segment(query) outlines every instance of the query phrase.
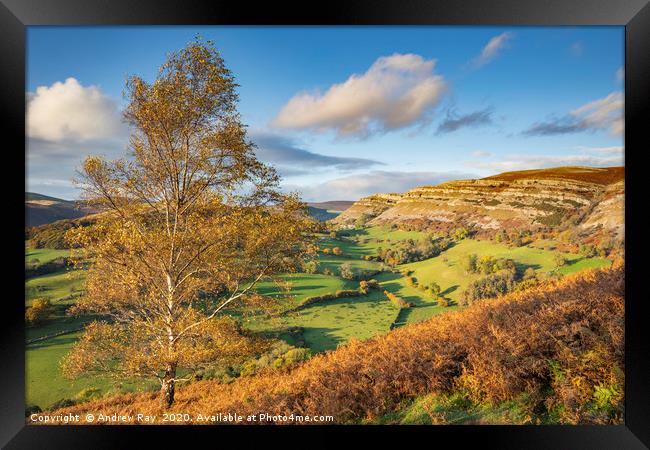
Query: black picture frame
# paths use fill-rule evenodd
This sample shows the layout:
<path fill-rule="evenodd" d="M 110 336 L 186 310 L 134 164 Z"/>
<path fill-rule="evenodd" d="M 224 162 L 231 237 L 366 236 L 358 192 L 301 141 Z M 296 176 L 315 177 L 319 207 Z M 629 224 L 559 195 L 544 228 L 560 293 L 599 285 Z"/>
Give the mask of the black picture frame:
<path fill-rule="evenodd" d="M 625 424 L 618 426 L 483 426 L 405 427 L 302 427 L 299 434 L 318 435 L 320 443 L 348 439 L 331 430 L 346 433 L 357 432 L 409 446 L 415 431 L 431 445 L 452 445 L 470 439 L 487 448 L 621 449 L 650 447 L 650 341 L 644 277 L 647 248 L 642 227 L 646 209 L 644 155 L 648 150 L 645 139 L 650 96 L 650 5 L 647 0 L 548 0 L 544 1 L 526 0 L 454 0 L 349 1 L 333 0 L 311 4 L 250 3 L 216 0 L 201 2 L 190 0 L 111 0 L 0 0 L 0 108 L 5 164 L 5 190 L 16 192 L 7 201 L 6 222 L 16 222 L 7 241 L 5 285 L 13 287 L 4 296 L 1 315 L 5 321 L 0 342 L 2 360 L 0 407 L 0 444 L 9 448 L 128 448 L 137 433 L 151 439 L 167 438 L 168 427 L 148 427 L 26 426 L 24 415 L 24 304 L 18 300 L 24 293 L 21 262 L 24 257 L 24 194 L 9 176 L 25 173 L 25 159 L 18 149 L 25 148 L 25 73 L 26 25 L 221 25 L 515 25 L 625 25 L 625 51 L 626 243 L 626 305 Z M 176 427 L 176 433 L 205 435 L 216 433 L 239 439 L 276 438 L 288 445 L 310 445 L 292 441 L 296 427 L 255 427 L 252 433 L 248 427 Z"/>

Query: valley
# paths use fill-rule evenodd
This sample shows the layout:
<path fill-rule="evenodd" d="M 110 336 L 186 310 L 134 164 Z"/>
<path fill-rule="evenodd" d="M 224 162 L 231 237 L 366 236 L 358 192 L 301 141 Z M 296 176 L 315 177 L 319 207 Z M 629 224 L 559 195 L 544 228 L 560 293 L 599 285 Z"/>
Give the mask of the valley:
<path fill-rule="evenodd" d="M 462 260 L 471 254 L 510 258 L 523 270 L 530 267 L 542 276 L 552 273 L 567 274 L 590 268 L 610 266 L 611 261 L 604 258 L 583 256 L 570 253 L 562 253 L 567 263 L 559 268 L 554 266 L 553 257 L 560 252 L 524 246 L 515 248 L 485 240 L 463 239 L 433 258 L 389 268 L 377 261 L 367 261 L 361 258 L 376 254 L 377 249 L 409 240 L 418 240 L 428 236 L 425 232 L 392 230 L 386 226 L 342 230 L 336 239 L 326 234 L 320 235 L 317 273 L 285 274 L 281 278 L 290 285 L 290 298 L 285 307 L 289 309 L 309 297 L 359 288 L 359 281 L 344 279 L 339 274 L 341 265 L 349 265 L 353 271 L 366 272 L 379 283 L 379 289 L 370 290 L 369 294 L 321 301 L 276 317 L 247 317 L 242 320 L 245 327 L 255 332 L 280 337 L 290 345 L 306 347 L 315 353 L 331 350 L 351 339 L 365 340 L 388 332 L 391 328 L 424 321 L 436 315 L 463 308 L 460 304 L 460 294 L 470 282 L 481 276 L 476 274 L 467 275 L 462 267 Z M 27 350 L 27 402 L 47 409 L 57 401 L 76 398 L 90 387 L 94 396 L 128 392 L 138 388 L 156 388 L 153 384 L 120 383 L 116 385 L 110 381 L 91 377 L 75 381 L 66 380 L 60 375 L 59 362 L 79 337 L 81 330 L 93 317 L 67 317 L 65 311 L 81 293 L 84 279 L 83 271 L 70 269 L 33 278 L 26 282 L 26 307 L 30 307 L 34 298 L 45 297 L 51 300 L 55 311 L 43 325 L 28 328 L 28 341 Z M 419 283 L 437 282 L 441 289 L 441 296 L 449 301 L 449 306 L 444 306 L 438 301 L 407 283 L 407 278 L 401 273 L 404 269 L 409 270 Z M 65 250 L 27 249 L 27 259 L 38 257 L 42 261 L 69 253 Z M 277 298 L 282 293 L 273 281 L 264 281 L 257 286 L 257 293 Z M 398 309 L 383 295 L 385 290 L 415 304 L 414 308 Z M 324 254 L 322 250 L 340 248 L 341 255 Z"/>

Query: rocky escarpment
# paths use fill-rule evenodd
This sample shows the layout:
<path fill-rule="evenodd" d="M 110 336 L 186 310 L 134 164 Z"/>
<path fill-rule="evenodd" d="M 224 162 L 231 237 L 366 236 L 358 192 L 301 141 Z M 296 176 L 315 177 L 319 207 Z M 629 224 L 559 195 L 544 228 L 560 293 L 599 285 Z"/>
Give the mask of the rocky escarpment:
<path fill-rule="evenodd" d="M 402 198 L 402 194 L 395 193 L 381 194 L 381 193 L 362 198 L 356 202 L 335 219 L 331 221 L 340 224 L 354 224 L 359 218 L 363 218 L 367 221 L 373 219 L 392 207 L 396 205 L 398 201 Z M 341 219 L 338 219 L 342 216 L 345 216 Z"/>
<path fill-rule="evenodd" d="M 507 173 L 483 179 L 454 181 L 434 186 L 422 186 L 401 194 L 374 195 L 360 200 L 333 221 L 341 226 L 349 225 L 365 214 L 371 224 L 410 224 L 433 230 L 446 230 L 462 225 L 471 227 L 480 233 L 491 234 L 500 229 L 540 230 L 556 228 L 572 219 L 579 232 L 590 233 L 601 231 L 612 233 L 619 238 L 623 237 L 624 179 L 624 168 L 602 168 L 567 167 L 561 168 Z"/>

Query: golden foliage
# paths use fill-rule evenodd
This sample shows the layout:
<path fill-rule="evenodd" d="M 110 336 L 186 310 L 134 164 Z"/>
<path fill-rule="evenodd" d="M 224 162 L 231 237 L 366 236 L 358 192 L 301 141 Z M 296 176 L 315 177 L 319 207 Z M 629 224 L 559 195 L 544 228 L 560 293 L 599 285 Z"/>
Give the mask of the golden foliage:
<path fill-rule="evenodd" d="M 64 372 L 70 376 L 103 371 L 124 376 L 157 377 L 172 403 L 177 370 L 189 371 L 209 361 L 251 350 L 251 343 L 226 319 L 219 318 L 226 310 L 260 298 L 252 294 L 256 282 L 271 275 L 294 270 L 306 254 L 313 251 L 308 232 L 313 225 L 305 213 L 307 207 L 295 197 L 279 193 L 277 173 L 259 161 L 236 112 L 235 80 L 214 48 L 197 41 L 170 55 L 153 84 L 133 75 L 127 82 L 128 106 L 124 115 L 133 130 L 130 142 L 131 158 L 109 161 L 91 155 L 83 163 L 81 184 L 88 203 L 104 211 L 92 227 L 70 229 L 68 237 L 73 246 L 85 249 L 82 256 L 94 261 L 88 272 L 85 294 L 73 308 L 73 312 L 105 315 L 110 321 L 91 326 L 64 363 Z"/>

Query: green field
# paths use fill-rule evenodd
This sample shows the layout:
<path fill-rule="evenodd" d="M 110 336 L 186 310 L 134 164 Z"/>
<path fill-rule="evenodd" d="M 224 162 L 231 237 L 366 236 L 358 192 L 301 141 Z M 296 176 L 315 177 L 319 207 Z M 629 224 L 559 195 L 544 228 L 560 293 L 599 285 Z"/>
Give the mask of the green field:
<path fill-rule="evenodd" d="M 306 297 L 326 294 L 339 290 L 356 288 L 359 284 L 352 281 L 342 279 L 336 276 L 331 276 L 320 274 L 310 274 L 298 273 L 296 274 L 285 274 L 280 277 L 283 282 L 289 282 L 291 287 L 290 295 L 295 300 L 286 306 L 294 306 Z M 274 281 L 264 281 L 256 284 L 256 290 L 259 294 L 272 297 L 280 296 L 281 290 Z"/>
<path fill-rule="evenodd" d="M 572 254 L 563 254 L 568 264 L 556 270 L 553 259 L 557 252 L 552 241 L 537 242 L 529 246 L 513 248 L 495 242 L 464 239 L 434 258 L 400 266 L 396 269 L 409 269 L 421 285 L 436 281 L 441 287 L 443 296 L 450 301 L 450 306 L 442 306 L 422 291 L 409 285 L 401 274 L 385 271 L 372 276 L 380 282 L 380 290 L 371 290 L 368 295 L 327 300 L 307 306 L 297 311 L 275 317 L 264 316 L 240 317 L 246 327 L 257 332 L 270 333 L 290 340 L 287 328 L 300 326 L 305 344 L 315 352 L 330 350 L 352 338 L 363 340 L 387 332 L 394 322 L 397 326 L 425 320 L 435 315 L 461 308 L 459 304 L 460 294 L 478 275 L 465 273 L 461 262 L 470 254 L 512 259 L 521 271 L 531 267 L 538 273 L 556 271 L 563 274 L 610 265 L 609 259 L 587 258 Z M 79 330 L 93 317 L 70 317 L 64 313 L 81 293 L 85 276 L 84 271 L 67 270 L 26 280 L 26 307 L 37 297 L 49 297 L 55 308 L 52 317 L 44 325 L 27 328 L 27 340 L 46 338 L 29 344 L 26 351 L 27 402 L 45 408 L 61 398 L 73 398 L 82 390 L 89 387 L 98 388 L 102 394 L 152 386 L 148 384 L 115 386 L 105 379 L 87 378 L 73 382 L 62 378 L 59 367 L 60 361 L 78 338 Z M 281 290 L 274 281 L 265 281 L 256 286 L 258 294 L 280 298 L 280 311 L 291 309 L 309 297 L 358 288 L 359 282 L 340 278 L 337 271 L 341 264 L 348 263 L 356 270 L 379 271 L 384 264 L 361 259 L 366 255 L 375 255 L 379 247 L 387 248 L 402 240 L 423 238 L 427 233 L 394 230 L 385 226 L 341 231 L 337 239 L 322 235 L 319 241 L 321 249 L 339 247 L 344 254 L 337 256 L 319 252 L 317 274 L 298 273 L 281 275 L 280 279 L 290 287 L 289 298 L 282 297 Z M 60 256 L 68 256 L 70 250 L 26 249 L 26 259 L 42 263 Z M 399 310 L 383 295 L 383 290 L 389 291 L 409 302 L 413 302 L 416 307 Z M 326 270 L 332 271 L 333 275 L 322 274 Z"/>
<path fill-rule="evenodd" d="M 63 335 L 28 345 L 26 349 L 26 404 L 39 406 L 43 409 L 48 407 L 53 403 L 62 399 L 74 399 L 82 390 L 90 388 L 99 389 L 99 396 L 119 392 L 131 392 L 155 387 L 154 383 L 149 382 L 123 383 L 116 385 L 111 380 L 107 380 L 96 377 L 87 377 L 72 381 L 63 378 L 59 365 L 60 361 L 70 350 L 79 337 L 80 332 Z"/>
<path fill-rule="evenodd" d="M 490 241 L 480 241 L 465 239 L 434 258 L 419 262 L 402 265 L 398 269 L 410 269 L 421 284 L 436 281 L 441 287 L 443 296 L 451 301 L 449 306 L 440 305 L 422 291 L 407 284 L 405 278 L 399 274 L 384 272 L 373 277 L 380 282 L 381 290 L 387 290 L 416 305 L 416 307 L 401 310 L 397 319 L 398 325 L 418 322 L 439 314 L 459 308 L 460 292 L 481 275 L 465 273 L 460 262 L 469 254 L 513 259 L 521 271 L 531 266 L 536 272 L 545 273 L 555 270 L 553 258 L 557 252 L 530 247 L 510 247 Z M 312 350 L 317 351 L 332 349 L 352 336 L 363 339 L 385 332 L 396 317 L 397 311 L 380 291 L 374 292 L 361 302 L 352 298 L 332 300 L 312 305 L 293 316 L 285 319 L 281 326 L 276 319 L 272 324 L 260 319 L 254 320 L 249 326 L 259 330 L 295 326 L 303 327 L 305 340 Z M 344 253 L 340 256 L 319 254 L 319 272 L 327 268 L 336 272 L 336 266 L 347 262 L 357 269 L 379 269 L 381 263 L 364 261 L 360 256 L 374 254 L 377 248 L 401 240 L 422 238 L 426 233 L 416 232 L 394 231 L 384 227 L 374 227 L 367 229 L 346 231 L 347 236 L 336 239 L 322 238 L 320 242 L 321 248 L 339 247 Z M 293 282 L 292 293 L 296 298 L 296 302 L 308 296 L 358 287 L 353 281 L 342 285 L 339 278 L 313 275 L 290 275 Z M 608 266 L 611 261 L 600 258 L 584 258 L 578 255 L 564 253 L 567 264 L 556 271 L 567 274 L 586 269 Z M 267 284 L 262 294 L 277 294 L 277 288 Z M 361 239 L 357 243 L 351 239 Z M 389 317 L 381 317 L 385 312 Z"/>
<path fill-rule="evenodd" d="M 481 275 L 467 274 L 462 268 L 462 261 L 470 254 L 512 259 L 520 269 L 524 270 L 529 267 L 540 273 L 548 273 L 555 269 L 553 258 L 556 252 L 525 246 L 513 248 L 490 241 L 481 241 L 465 239 L 435 258 L 402 266 L 414 271 L 413 275 L 422 283 L 437 282 L 441 287 L 443 295 L 451 300 L 458 301 L 461 293 L 469 284 Z M 590 268 L 610 266 L 611 261 L 601 258 L 584 258 L 579 255 L 563 253 L 568 263 L 557 270 L 564 275 Z M 406 287 L 404 280 L 398 281 Z"/>
<path fill-rule="evenodd" d="M 308 347 L 317 352 L 335 349 L 339 343 L 343 343 L 353 337 L 362 340 L 370 338 L 380 333 L 388 330 L 392 322 L 396 319 L 398 311 L 379 290 L 372 290 L 368 295 L 355 297 L 341 298 L 310 305 L 298 311 L 276 318 L 259 318 L 250 320 L 247 324 L 252 330 L 264 332 L 277 331 L 282 337 L 282 330 L 291 327 L 298 326 L 304 329 L 303 337 Z"/>
<path fill-rule="evenodd" d="M 47 321 L 40 325 L 26 328 L 26 404 L 35 404 L 44 408 L 61 399 L 72 399 L 82 390 L 88 388 L 99 388 L 101 394 L 117 389 L 123 391 L 134 390 L 135 383 L 114 387 L 109 381 L 93 377 L 72 381 L 64 379 L 60 371 L 59 364 L 64 355 L 68 353 L 80 334 L 79 330 L 95 318 L 88 316 L 78 317 L 66 315 L 66 311 L 76 300 L 82 291 L 85 279 L 85 271 L 70 269 L 28 279 L 25 284 L 25 307 L 29 307 L 35 298 L 44 297 L 49 299 L 53 306 L 53 312 Z M 40 249 L 26 248 L 26 261 L 44 263 L 63 256 L 70 256 L 70 250 Z"/>
<path fill-rule="evenodd" d="M 26 263 L 32 263 L 37 261 L 41 263 L 45 263 L 53 260 L 60 257 L 70 257 L 71 253 L 70 249 L 36 249 L 26 248 L 25 257 Z"/>

